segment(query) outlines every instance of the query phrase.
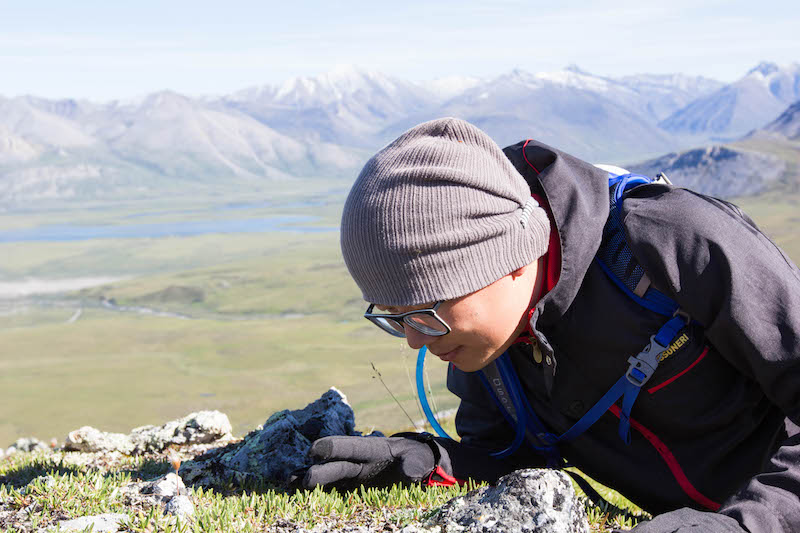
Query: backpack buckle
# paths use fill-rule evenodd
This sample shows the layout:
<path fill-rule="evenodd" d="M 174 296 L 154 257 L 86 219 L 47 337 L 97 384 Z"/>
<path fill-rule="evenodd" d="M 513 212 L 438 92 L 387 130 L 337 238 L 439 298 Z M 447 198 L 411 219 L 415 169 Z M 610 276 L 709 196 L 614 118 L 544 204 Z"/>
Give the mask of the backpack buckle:
<path fill-rule="evenodd" d="M 653 183 L 661 183 L 669 185 L 673 185 L 665 173 L 661 172 L 659 172 L 655 177 L 653 181 Z"/>
<path fill-rule="evenodd" d="M 659 358 L 661 354 L 667 347 L 660 345 L 655 339 L 656 335 L 650 336 L 650 342 L 637 356 L 628 358 L 630 365 L 626 373 L 626 377 L 630 383 L 639 388 L 647 382 L 655 371 L 659 363 Z"/>

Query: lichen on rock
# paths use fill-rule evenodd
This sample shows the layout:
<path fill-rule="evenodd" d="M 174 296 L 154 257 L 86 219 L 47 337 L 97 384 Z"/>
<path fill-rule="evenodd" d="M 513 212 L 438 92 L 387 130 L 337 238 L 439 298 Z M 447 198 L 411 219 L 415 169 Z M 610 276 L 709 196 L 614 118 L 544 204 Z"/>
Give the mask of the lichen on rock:
<path fill-rule="evenodd" d="M 160 452 L 173 445 L 180 446 L 192 444 L 204 444 L 232 439 L 230 423 L 226 415 L 218 411 L 200 411 L 158 426 L 151 425 L 134 428 L 129 435 L 118 433 L 103 432 L 88 425 L 69 433 L 66 438 L 64 447 L 65 451 L 96 452 L 107 452 L 116 451 L 127 455 L 154 452 Z"/>
<path fill-rule="evenodd" d="M 584 503 L 576 496 L 569 476 L 561 471 L 546 469 L 527 469 L 513 472 L 500 478 L 496 486 L 483 487 L 448 502 L 430 521 L 429 526 L 438 525 L 447 533 L 452 533 L 508 531 L 546 533 L 589 533 L 589 526 Z"/>
<path fill-rule="evenodd" d="M 212 450 L 205 454 L 183 464 L 180 471 L 182 476 L 188 483 L 214 487 L 223 487 L 231 483 L 241 485 L 250 481 L 280 485 L 284 485 L 293 471 L 310 466 L 307 455 L 312 442 L 319 438 L 336 435 L 362 435 L 355 430 L 354 413 L 344 394 L 333 387 L 318 399 L 300 410 L 284 410 L 271 415 L 263 426 L 251 432 L 240 441 L 219 449 Z"/>

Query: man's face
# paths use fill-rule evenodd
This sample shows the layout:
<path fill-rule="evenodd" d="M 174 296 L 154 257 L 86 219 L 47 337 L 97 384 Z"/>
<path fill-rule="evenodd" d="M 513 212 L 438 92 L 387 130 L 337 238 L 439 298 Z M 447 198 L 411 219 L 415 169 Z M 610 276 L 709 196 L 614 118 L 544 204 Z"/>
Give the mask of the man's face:
<path fill-rule="evenodd" d="M 450 325 L 451 332 L 440 337 L 426 335 L 407 325 L 405 327 L 406 340 L 411 348 L 418 349 L 426 345 L 430 351 L 444 361 L 451 362 L 460 370 L 470 372 L 480 370 L 502 354 L 520 334 L 524 328 L 537 281 L 537 263 L 534 262 L 471 294 L 444 302 L 436 312 Z M 383 311 L 398 313 L 430 307 L 426 305 L 403 307 L 393 307 L 375 306 Z"/>

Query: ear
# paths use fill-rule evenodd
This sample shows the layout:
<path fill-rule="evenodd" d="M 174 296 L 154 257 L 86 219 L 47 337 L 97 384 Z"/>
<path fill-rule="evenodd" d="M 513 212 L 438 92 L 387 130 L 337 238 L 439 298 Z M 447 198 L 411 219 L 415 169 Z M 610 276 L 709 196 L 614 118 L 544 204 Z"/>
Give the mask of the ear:
<path fill-rule="evenodd" d="M 523 266 L 518 268 L 510 273 L 512 280 L 515 280 L 520 277 L 523 276 L 527 269 L 528 269 L 529 265 L 525 265 Z"/>

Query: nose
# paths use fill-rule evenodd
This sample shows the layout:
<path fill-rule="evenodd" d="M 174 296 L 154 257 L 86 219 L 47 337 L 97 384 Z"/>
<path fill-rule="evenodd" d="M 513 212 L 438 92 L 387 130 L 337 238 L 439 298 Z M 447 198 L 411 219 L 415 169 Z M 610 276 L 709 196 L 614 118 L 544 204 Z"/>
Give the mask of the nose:
<path fill-rule="evenodd" d="M 404 326 L 407 344 L 413 349 L 418 350 L 433 340 L 435 338 L 422 333 L 405 323 Z"/>

